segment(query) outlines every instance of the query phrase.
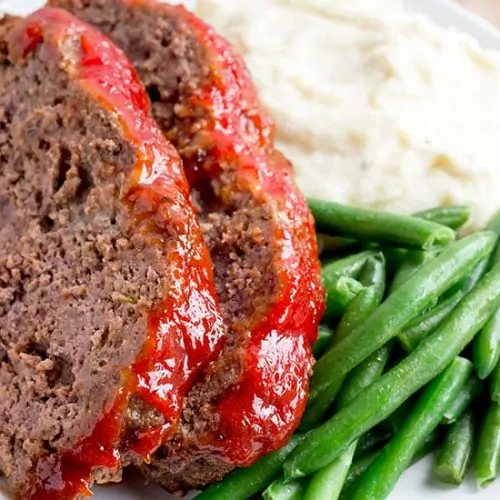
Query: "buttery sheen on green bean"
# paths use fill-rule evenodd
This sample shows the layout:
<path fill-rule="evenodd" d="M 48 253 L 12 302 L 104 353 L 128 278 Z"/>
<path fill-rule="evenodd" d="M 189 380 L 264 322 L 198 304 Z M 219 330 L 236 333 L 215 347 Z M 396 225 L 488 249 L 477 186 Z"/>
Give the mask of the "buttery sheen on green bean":
<path fill-rule="evenodd" d="M 349 335 L 340 341 L 316 363 L 311 383 L 311 394 L 310 398 L 313 402 L 330 384 L 336 383 L 357 365 L 375 351 L 401 332 L 408 323 L 434 303 L 436 299 L 457 282 L 475 265 L 490 253 L 496 241 L 496 237 L 493 233 L 484 232 L 471 235 L 451 245 L 438 256 L 419 270 L 394 293 L 387 298 L 366 320 Z"/>
<path fill-rule="evenodd" d="M 404 247 L 426 250 L 434 249 L 446 245 L 455 239 L 455 232 L 448 227 L 421 218 L 386 212 L 379 212 L 367 209 L 353 207 L 316 199 L 308 199 L 309 205 L 316 222 L 316 227 L 319 232 L 336 236 L 352 237 L 361 240 L 374 241 Z"/>
<path fill-rule="evenodd" d="M 308 434 L 287 459 L 284 465 L 285 475 L 292 478 L 308 475 L 331 463 L 347 448 L 349 444 L 386 418 L 411 396 L 445 369 L 468 344 L 494 311 L 500 304 L 500 264 L 493 268 L 465 298 L 432 335 L 426 339 L 410 354 L 373 384 L 364 390 L 346 407 L 342 409 L 329 420 Z"/>
<path fill-rule="evenodd" d="M 400 430 L 382 451 L 362 477 L 353 496 L 353 500 L 382 499 L 387 497 L 402 474 L 411 463 L 413 457 L 426 439 L 438 425 L 447 406 L 458 393 L 469 377 L 472 371 L 472 364 L 464 358 L 456 358 L 446 370 L 440 374 L 431 382 L 418 399 L 414 408 Z"/>

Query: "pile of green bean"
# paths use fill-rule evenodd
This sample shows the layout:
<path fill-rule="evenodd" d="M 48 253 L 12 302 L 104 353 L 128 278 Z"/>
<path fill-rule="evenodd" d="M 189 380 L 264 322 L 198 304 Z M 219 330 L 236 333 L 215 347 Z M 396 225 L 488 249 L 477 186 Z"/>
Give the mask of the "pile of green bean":
<path fill-rule="evenodd" d="M 432 451 L 436 451 L 434 473 L 438 481 L 460 485 L 473 462 L 478 487 L 485 487 L 497 477 L 500 467 L 500 244 L 500 213 L 495 216 L 484 231 L 458 237 L 456 232 L 468 221 L 468 207 L 458 206 L 433 209 L 410 216 L 378 212 L 312 199 L 309 203 L 320 236 L 323 262 L 322 274 L 327 300 L 326 313 L 313 351 L 317 360 L 311 382 L 310 399 L 299 430 L 285 447 L 261 459 L 250 467 L 238 469 L 198 496 L 199 500 L 243 500 L 256 497 L 268 500 L 377 500 L 387 498 L 401 475 L 410 465 Z"/>

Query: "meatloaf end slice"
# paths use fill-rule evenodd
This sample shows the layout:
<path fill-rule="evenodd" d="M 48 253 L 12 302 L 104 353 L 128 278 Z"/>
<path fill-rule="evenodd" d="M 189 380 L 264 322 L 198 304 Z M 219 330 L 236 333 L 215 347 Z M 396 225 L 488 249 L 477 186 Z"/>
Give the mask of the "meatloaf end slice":
<path fill-rule="evenodd" d="M 126 393 L 133 365 L 149 341 L 149 313 L 167 297 L 184 269 L 189 255 L 188 250 L 173 269 L 166 257 L 170 248 L 175 253 L 183 241 L 194 249 L 203 239 L 191 204 L 181 161 L 173 147 L 168 144 L 149 115 L 149 105 L 143 89 L 123 54 L 93 29 L 63 11 L 49 9 L 23 22 L 7 17 L 0 21 L 0 467 L 19 498 L 43 498 L 33 494 L 33 481 L 60 481 L 56 474 L 60 456 L 71 452 L 92 434 L 101 418 L 115 407 L 118 395 Z M 214 327 L 210 334 L 215 343 L 220 336 L 215 295 L 211 296 L 211 286 L 196 291 L 204 297 L 195 312 L 197 340 L 205 338 L 200 325 Z M 148 210 L 137 201 L 133 204 L 128 197 L 132 191 L 150 201 L 159 199 L 153 223 L 148 218 Z M 128 421 L 133 427 L 152 422 L 128 411 Z M 111 478 L 114 471 L 98 470 L 95 476 Z M 100 45 L 97 55 L 89 44 L 98 36 Z M 154 163 L 144 156 L 150 147 L 155 151 Z M 202 266 L 205 249 L 193 256 Z M 146 142 L 140 143 L 134 127 L 139 127 Z M 168 212 L 171 200 L 177 200 L 176 212 Z M 147 405 L 135 405 L 150 414 L 154 414 Z M 205 277 L 211 282 L 211 263 Z M 181 291 L 189 298 L 189 288 Z M 168 175 L 161 170 L 168 165 Z M 82 65 L 87 73 L 79 73 Z"/>

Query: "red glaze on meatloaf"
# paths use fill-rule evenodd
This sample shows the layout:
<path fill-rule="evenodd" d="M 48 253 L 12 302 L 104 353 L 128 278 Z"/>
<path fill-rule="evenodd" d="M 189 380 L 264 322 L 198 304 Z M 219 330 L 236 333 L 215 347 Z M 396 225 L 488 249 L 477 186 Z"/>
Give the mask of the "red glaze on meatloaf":
<path fill-rule="evenodd" d="M 273 123 L 261 108 L 245 65 L 229 44 L 208 26 L 182 7 L 162 4 L 149 0 L 51 0 L 51 4 L 64 7 L 110 36 L 127 54 L 136 68 L 151 98 L 154 116 L 168 139 L 177 147 L 183 159 L 214 265 L 216 285 L 225 322 L 229 327 L 228 340 L 220 356 L 211 366 L 205 378 L 193 387 L 187 397 L 180 432 L 159 451 L 147 472 L 148 476 L 171 490 L 203 486 L 220 478 L 234 467 L 248 464 L 283 445 L 300 422 L 308 394 L 308 378 L 313 362 L 310 347 L 315 338 L 324 303 L 313 223 L 305 201 L 295 185 L 290 164 L 274 147 Z"/>
<path fill-rule="evenodd" d="M 211 260 L 189 197 L 188 186 L 179 156 L 151 119 L 148 97 L 124 54 L 98 32 L 61 9 L 42 9 L 25 20 L 5 18 L 0 25 L 0 468 L 19 498 L 68 499 L 87 494 L 92 474 L 108 475 L 120 467 L 122 455 L 148 457 L 160 443 L 177 430 L 184 395 L 208 361 L 217 354 L 225 337 L 214 286 Z"/>

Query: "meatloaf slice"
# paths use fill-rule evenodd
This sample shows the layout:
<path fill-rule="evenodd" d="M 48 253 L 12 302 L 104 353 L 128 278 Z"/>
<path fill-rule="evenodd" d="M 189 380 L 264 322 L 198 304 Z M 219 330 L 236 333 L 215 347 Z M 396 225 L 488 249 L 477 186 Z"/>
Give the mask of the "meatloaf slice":
<path fill-rule="evenodd" d="M 106 38 L 65 11 L 45 8 L 24 20 L 4 18 L 0 25 L 0 467 L 18 498 L 69 499 L 86 492 L 92 473 L 104 478 L 120 467 L 120 452 L 149 455 L 178 424 L 183 394 L 197 373 L 219 348 L 223 333 L 213 282 L 212 265 L 192 206 L 180 158 L 164 138 L 149 115 L 149 102 L 127 58 Z"/>
<path fill-rule="evenodd" d="M 261 109 L 247 70 L 231 46 L 204 23 L 183 8 L 148 0 L 49 0 L 50 4 L 63 7 L 100 29 L 124 50 L 138 71 L 152 102 L 154 116 L 165 134 L 180 151 L 214 264 L 216 285 L 225 322 L 229 327 L 228 340 L 219 358 L 212 363 L 204 378 L 188 393 L 179 433 L 160 450 L 146 472 L 149 477 L 171 490 L 204 486 L 220 478 L 236 466 L 245 465 L 282 445 L 298 425 L 308 395 L 308 378 L 312 365 L 311 347 L 323 309 L 323 299 L 313 224 L 304 199 L 294 184 L 290 164 L 273 146 L 273 123 Z"/>

